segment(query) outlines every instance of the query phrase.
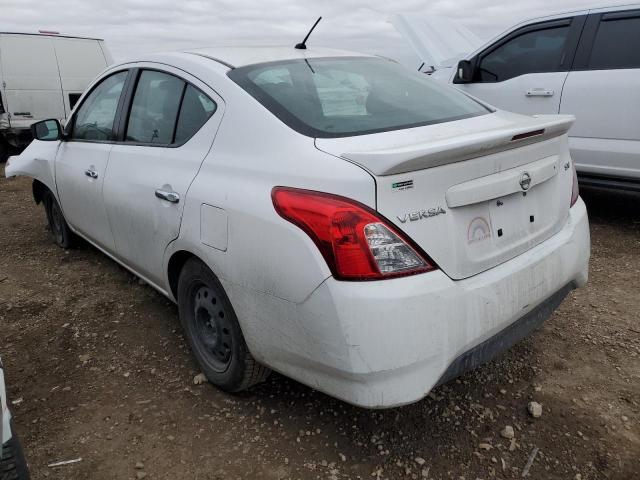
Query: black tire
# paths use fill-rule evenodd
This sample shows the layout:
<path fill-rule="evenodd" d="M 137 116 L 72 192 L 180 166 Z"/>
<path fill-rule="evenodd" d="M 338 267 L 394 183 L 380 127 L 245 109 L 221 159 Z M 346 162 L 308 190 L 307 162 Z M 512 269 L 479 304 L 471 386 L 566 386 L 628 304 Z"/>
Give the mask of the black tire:
<path fill-rule="evenodd" d="M 224 391 L 235 392 L 244 390 L 268 378 L 270 370 L 257 362 L 249 351 L 233 308 L 220 282 L 207 266 L 195 257 L 186 262 L 180 273 L 178 288 L 178 303 L 180 320 L 192 351 L 202 371 L 209 381 Z"/>
<path fill-rule="evenodd" d="M 0 136 L 0 163 L 5 163 L 11 154 L 9 145 L 5 143 L 3 139 Z"/>
<path fill-rule="evenodd" d="M 2 446 L 2 455 L 0 461 L 0 480 L 29 480 L 30 477 L 21 444 L 14 433 L 11 439 Z"/>
<path fill-rule="evenodd" d="M 47 217 L 49 228 L 57 245 L 65 249 L 71 248 L 76 242 L 76 235 L 72 232 L 65 219 L 61 209 L 57 201 L 51 192 L 47 191 L 43 198 L 43 202 Z"/>

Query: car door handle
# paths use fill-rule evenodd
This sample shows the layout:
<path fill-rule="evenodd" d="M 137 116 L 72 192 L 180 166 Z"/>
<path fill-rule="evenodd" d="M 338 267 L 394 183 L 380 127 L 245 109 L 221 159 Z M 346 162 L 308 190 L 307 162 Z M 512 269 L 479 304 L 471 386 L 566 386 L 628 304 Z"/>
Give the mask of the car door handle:
<path fill-rule="evenodd" d="M 98 178 L 98 174 L 96 171 L 89 169 L 85 170 L 85 175 L 91 178 L 96 179 Z"/>
<path fill-rule="evenodd" d="M 160 199 L 165 200 L 171 203 L 178 203 L 180 199 L 180 195 L 179 194 L 175 192 L 159 189 L 155 191 L 155 196 Z"/>
<path fill-rule="evenodd" d="M 540 96 L 545 97 L 550 97 L 554 95 L 554 90 L 542 88 L 535 88 L 527 90 L 527 91 L 525 95 L 528 97 Z"/>

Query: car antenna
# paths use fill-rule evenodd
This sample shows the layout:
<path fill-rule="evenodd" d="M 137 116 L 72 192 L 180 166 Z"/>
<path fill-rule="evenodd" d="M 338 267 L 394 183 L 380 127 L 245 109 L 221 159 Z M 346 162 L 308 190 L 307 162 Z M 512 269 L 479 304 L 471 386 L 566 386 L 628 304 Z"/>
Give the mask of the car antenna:
<path fill-rule="evenodd" d="M 316 21 L 307 34 L 302 42 L 295 45 L 295 49 L 299 49 L 303 50 L 307 48 L 306 45 L 307 40 L 322 18 L 321 15 Z"/>

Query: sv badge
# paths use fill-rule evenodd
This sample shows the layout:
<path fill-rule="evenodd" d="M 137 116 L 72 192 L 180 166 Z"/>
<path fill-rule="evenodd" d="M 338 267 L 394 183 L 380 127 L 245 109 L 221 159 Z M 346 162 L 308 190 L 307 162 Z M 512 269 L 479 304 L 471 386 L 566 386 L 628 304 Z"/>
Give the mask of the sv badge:
<path fill-rule="evenodd" d="M 446 214 L 446 212 L 441 206 L 437 206 L 439 207 L 407 213 L 402 216 L 396 216 L 401 223 L 405 223 L 410 220 L 411 222 L 429 218 L 442 214 Z"/>

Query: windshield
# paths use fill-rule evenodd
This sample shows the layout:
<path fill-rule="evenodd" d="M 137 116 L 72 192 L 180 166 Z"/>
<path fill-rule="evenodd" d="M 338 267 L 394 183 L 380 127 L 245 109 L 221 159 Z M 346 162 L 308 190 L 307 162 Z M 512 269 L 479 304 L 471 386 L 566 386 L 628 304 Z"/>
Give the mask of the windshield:
<path fill-rule="evenodd" d="M 266 63 L 246 66 L 229 71 L 229 77 L 243 88 L 291 128 L 305 135 L 326 138 L 350 136 L 414 127 L 456 120 L 489 113 L 487 108 L 452 87 L 442 85 L 420 73 L 415 73 L 391 61 L 379 58 L 344 57 L 340 58 L 319 58 Z"/>

